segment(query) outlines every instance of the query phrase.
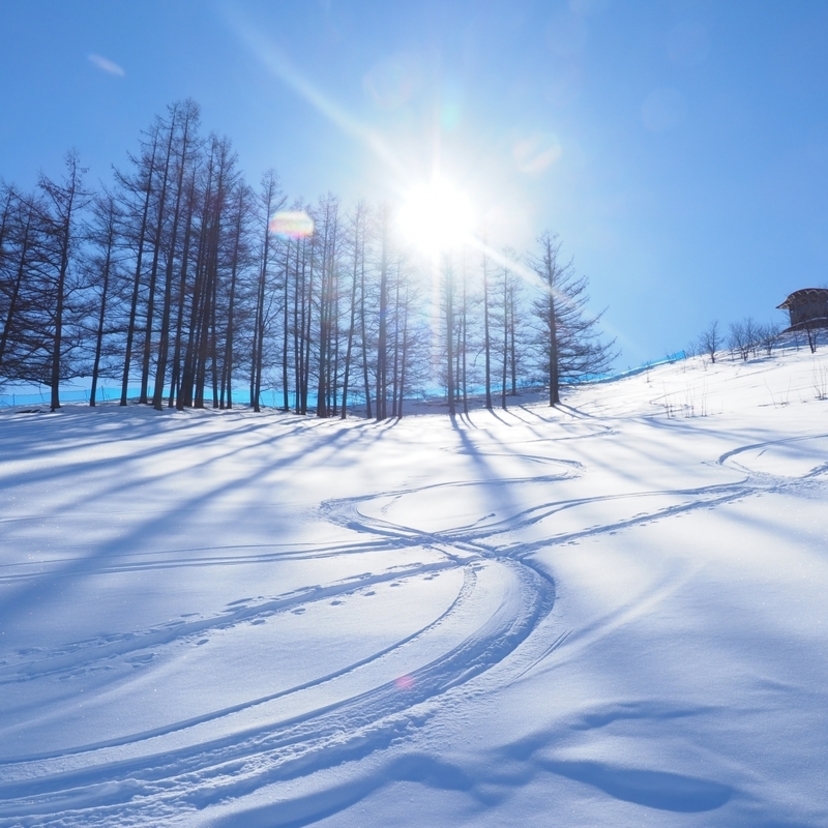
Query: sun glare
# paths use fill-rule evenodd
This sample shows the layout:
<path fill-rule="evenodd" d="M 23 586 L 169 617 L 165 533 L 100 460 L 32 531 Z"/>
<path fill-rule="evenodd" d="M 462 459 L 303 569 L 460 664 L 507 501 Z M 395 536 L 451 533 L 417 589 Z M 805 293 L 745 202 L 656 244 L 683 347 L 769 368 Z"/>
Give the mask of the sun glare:
<path fill-rule="evenodd" d="M 406 193 L 399 211 L 397 221 L 401 232 L 407 241 L 427 253 L 434 253 L 460 246 L 471 237 L 474 227 L 474 211 L 470 198 L 450 183 L 441 179 L 434 179 L 413 187 Z"/>

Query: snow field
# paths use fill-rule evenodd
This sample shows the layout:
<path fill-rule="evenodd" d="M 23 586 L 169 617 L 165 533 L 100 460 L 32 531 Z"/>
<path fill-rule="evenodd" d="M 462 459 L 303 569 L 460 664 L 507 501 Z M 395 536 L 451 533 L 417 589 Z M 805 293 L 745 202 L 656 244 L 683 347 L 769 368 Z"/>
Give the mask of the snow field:
<path fill-rule="evenodd" d="M 828 409 L 818 390 L 827 356 L 789 352 L 743 364 L 690 360 L 570 394 L 559 411 L 533 405 L 457 418 L 430 415 L 389 423 L 318 421 L 288 415 L 68 407 L 55 415 L 3 413 L 0 427 L 0 825 L 364 826 L 535 825 L 816 826 L 828 824 L 828 793 L 822 776 L 828 755 L 828 509 Z"/>

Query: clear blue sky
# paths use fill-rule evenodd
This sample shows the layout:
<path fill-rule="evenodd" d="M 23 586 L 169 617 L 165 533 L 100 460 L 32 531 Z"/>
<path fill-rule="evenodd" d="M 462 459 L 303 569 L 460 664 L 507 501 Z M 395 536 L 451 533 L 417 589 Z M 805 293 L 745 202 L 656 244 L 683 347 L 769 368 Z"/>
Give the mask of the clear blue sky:
<path fill-rule="evenodd" d="M 608 306 L 604 327 L 618 338 L 625 366 L 683 348 L 711 320 L 785 321 L 775 307 L 792 289 L 828 284 L 828 1 L 598 0 L 452 2 L 448 0 L 269 0 L 28 0 L 0 0 L 0 176 L 23 187 L 34 187 L 39 171 L 59 176 L 65 151 L 75 146 L 94 180 L 109 180 L 111 165 L 124 166 L 141 130 L 172 101 L 191 96 L 202 106 L 203 127 L 231 137 L 251 184 L 271 165 L 279 171 L 288 195 L 313 200 L 330 190 L 348 203 L 361 196 L 376 200 L 429 175 L 437 157 L 444 173 L 469 193 L 488 219 L 492 241 L 526 249 L 544 228 L 558 232 L 578 271 L 589 276 L 594 309 Z"/>

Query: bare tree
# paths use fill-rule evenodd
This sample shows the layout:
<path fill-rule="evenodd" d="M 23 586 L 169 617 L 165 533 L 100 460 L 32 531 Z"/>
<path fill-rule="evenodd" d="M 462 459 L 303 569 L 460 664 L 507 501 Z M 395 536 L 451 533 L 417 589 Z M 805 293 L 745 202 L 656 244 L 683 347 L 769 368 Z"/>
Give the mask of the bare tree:
<path fill-rule="evenodd" d="M 540 347 L 549 389 L 549 403 L 554 406 L 560 403 L 560 386 L 565 381 L 574 382 L 595 376 L 608 370 L 616 356 L 614 341 L 607 342 L 601 341 L 598 325 L 603 313 L 592 316 L 587 314 L 587 280 L 585 276 L 576 276 L 571 261 L 561 265 L 559 258 L 561 244 L 557 236 L 547 232 L 539 238 L 540 254 L 528 257 L 528 262 L 542 283 L 541 294 L 535 302 L 534 311 L 540 325 Z"/>
<path fill-rule="evenodd" d="M 729 324 L 728 345 L 732 352 L 739 355 L 743 361 L 747 361 L 752 351 L 755 350 L 758 339 L 758 334 L 757 327 L 752 318 L 749 317 L 741 321 Z"/>
<path fill-rule="evenodd" d="M 143 262 L 150 240 L 150 208 L 154 191 L 155 172 L 157 168 L 161 125 L 156 119 L 147 140 L 142 142 L 140 156 L 129 158 L 138 171 L 132 177 L 116 171 L 116 180 L 119 187 L 122 210 L 127 217 L 126 222 L 124 243 L 132 247 L 135 255 L 133 272 L 131 297 L 123 364 L 120 405 L 126 407 L 135 339 L 138 332 L 138 320 L 143 282 Z"/>
<path fill-rule="evenodd" d="M 44 380 L 43 371 L 32 364 L 32 354 L 37 350 L 41 335 L 35 333 L 38 326 L 37 310 L 42 290 L 43 248 L 44 228 L 42 219 L 46 212 L 46 206 L 38 195 L 24 196 L 9 186 L 3 196 L 4 205 L 0 233 L 0 315 L 3 319 L 0 335 L 0 376 L 4 379 L 20 379 L 40 382 Z"/>
<path fill-rule="evenodd" d="M 110 193 L 105 192 L 93 200 L 88 237 L 89 247 L 85 261 L 91 295 L 96 293 L 97 317 L 94 332 L 94 350 L 92 364 L 89 405 L 95 407 L 99 379 L 104 371 L 105 339 L 112 330 L 112 323 L 108 321 L 112 315 L 111 308 L 113 293 L 117 298 L 117 283 L 123 275 L 119 260 L 120 223 L 121 218 L 116 200 Z M 109 365 L 110 375 L 114 375 L 114 365 Z"/>
<path fill-rule="evenodd" d="M 379 249 L 378 269 L 379 273 L 379 322 L 377 346 L 376 379 L 376 421 L 387 419 L 388 373 L 388 325 L 390 246 L 390 207 L 384 203 L 380 208 L 377 216 Z"/>
<path fill-rule="evenodd" d="M 446 371 L 445 377 L 447 392 L 447 399 L 450 416 L 454 417 L 456 413 L 455 397 L 456 393 L 456 378 L 454 360 L 456 325 L 455 312 L 456 290 L 456 278 L 452 259 L 450 253 L 444 253 L 442 264 L 442 305 L 444 324 Z"/>
<path fill-rule="evenodd" d="M 489 258 L 484 248 L 481 262 L 483 297 L 482 295 L 483 314 L 484 383 L 485 397 L 485 407 L 491 411 L 493 406 L 492 399 L 492 378 L 491 369 L 492 345 L 490 313 L 491 309 L 490 282 L 490 271 Z"/>
<path fill-rule="evenodd" d="M 266 300 L 270 274 L 273 237 L 269 223 L 275 212 L 283 207 L 285 199 L 282 193 L 278 176 L 272 168 L 263 176 L 259 199 L 261 228 L 259 264 L 251 372 L 251 404 L 256 412 L 260 411 L 264 355 L 265 351 L 264 340 L 268 328 L 269 314 L 269 304 Z"/>
<path fill-rule="evenodd" d="M 801 329 L 805 331 L 807 343 L 812 354 L 816 353 L 820 329 L 824 326 L 817 321 L 809 319 L 801 325 Z"/>
<path fill-rule="evenodd" d="M 503 251 L 503 260 L 497 271 L 498 282 L 493 303 L 494 323 L 498 336 L 493 340 L 502 359 L 500 370 L 501 406 L 505 411 L 507 407 L 507 396 L 517 394 L 518 356 L 518 328 L 522 315 L 519 308 L 523 305 L 522 281 L 516 271 L 517 264 L 510 266 L 510 262 L 518 262 L 515 250 L 508 248 Z"/>
<path fill-rule="evenodd" d="M 88 202 L 90 195 L 83 187 L 83 177 L 87 170 L 81 167 L 77 152 L 70 150 L 65 159 L 66 172 L 60 183 L 41 175 L 38 185 L 44 195 L 47 211 L 45 217 L 49 242 L 49 263 L 53 272 L 51 293 L 53 300 L 51 350 L 51 367 L 48 384 L 51 390 L 50 406 L 52 411 L 60 408 L 59 385 L 62 378 L 65 314 L 68 283 L 74 250 L 77 242 L 76 235 L 77 214 Z"/>
<path fill-rule="evenodd" d="M 177 263 L 179 274 L 186 264 L 178 259 L 178 238 L 182 233 L 182 226 L 189 226 L 189 216 L 186 209 L 191 203 L 187 196 L 189 190 L 185 180 L 193 175 L 193 167 L 196 162 L 197 138 L 196 134 L 199 124 L 199 113 L 197 105 L 191 101 L 186 101 L 171 113 L 170 133 L 175 133 L 171 202 L 172 206 L 166 233 L 166 246 L 162 301 L 161 319 L 153 396 L 152 401 L 155 410 L 162 410 L 162 400 L 170 348 L 170 329 L 174 296 L 174 287 Z M 230 149 L 225 146 L 225 153 Z"/>
<path fill-rule="evenodd" d="M 771 356 L 774 347 L 779 337 L 780 329 L 778 325 L 774 323 L 770 323 L 757 326 L 757 340 L 764 350 L 767 356 Z"/>
<path fill-rule="evenodd" d="M 356 332 L 358 289 L 360 282 L 360 275 L 365 266 L 365 238 L 366 234 L 365 223 L 366 208 L 364 202 L 358 202 L 350 219 L 348 238 L 351 249 L 351 280 L 349 310 L 349 322 L 347 330 L 346 347 L 342 389 L 341 418 L 345 419 L 347 415 L 348 397 L 353 349 Z"/>
<path fill-rule="evenodd" d="M 715 363 L 717 353 L 721 348 L 724 343 L 718 321 L 714 320 L 707 327 L 700 335 L 698 341 L 699 352 L 706 354 L 710 357 L 711 363 Z"/>

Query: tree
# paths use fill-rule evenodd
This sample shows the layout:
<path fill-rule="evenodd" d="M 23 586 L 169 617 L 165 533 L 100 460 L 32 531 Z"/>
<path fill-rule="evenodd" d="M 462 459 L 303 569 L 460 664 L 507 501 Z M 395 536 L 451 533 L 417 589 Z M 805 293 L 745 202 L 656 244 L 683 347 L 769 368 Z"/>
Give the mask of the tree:
<path fill-rule="evenodd" d="M 456 326 L 455 312 L 456 290 L 456 280 L 453 261 L 450 253 L 443 253 L 441 272 L 442 306 L 444 325 L 446 368 L 445 379 L 447 391 L 447 399 L 450 417 L 454 417 L 456 413 L 455 397 L 456 393 L 456 379 L 454 361 Z"/>
<path fill-rule="evenodd" d="M 380 249 L 378 266 L 379 272 L 379 323 L 377 349 L 376 376 L 376 421 L 385 420 L 387 415 L 388 367 L 388 321 L 390 250 L 390 207 L 384 203 L 380 208 L 377 218 Z"/>
<path fill-rule="evenodd" d="M 345 419 L 347 415 L 349 385 L 353 350 L 356 333 L 358 290 L 360 283 L 360 276 L 365 270 L 366 210 L 364 202 L 359 201 L 356 206 L 353 214 L 350 218 L 349 235 L 349 241 L 351 248 L 351 280 L 349 310 L 349 322 L 347 330 L 341 404 L 341 418 Z"/>
<path fill-rule="evenodd" d="M 718 321 L 713 321 L 707 327 L 699 336 L 698 344 L 700 352 L 709 355 L 711 363 L 715 363 L 718 350 L 723 346 L 723 340 Z"/>
<path fill-rule="evenodd" d="M 137 170 L 133 177 L 116 171 L 116 180 L 119 186 L 123 214 L 127 216 L 124 243 L 134 250 L 134 262 L 131 297 L 129 308 L 121 385 L 120 406 L 126 406 L 135 339 L 138 331 L 138 318 L 144 279 L 143 262 L 150 238 L 150 208 L 154 191 L 153 184 L 158 163 L 158 154 L 161 126 L 157 119 L 150 132 L 148 140 L 142 141 L 140 156 L 129 158 Z"/>
<path fill-rule="evenodd" d="M 319 203 L 317 229 L 319 234 L 321 262 L 319 273 L 318 306 L 317 391 L 317 403 L 316 412 L 318 417 L 327 417 L 336 414 L 338 359 L 339 260 L 338 240 L 339 230 L 339 205 L 337 199 L 330 194 Z"/>
<path fill-rule="evenodd" d="M 767 356 L 771 356 L 773 348 L 776 343 L 779 336 L 780 330 L 779 326 L 775 322 L 757 326 L 757 341 L 764 349 Z"/>
<path fill-rule="evenodd" d="M 60 408 L 59 387 L 63 372 L 64 327 L 68 282 L 76 241 L 77 214 L 86 204 L 90 196 L 83 188 L 83 177 L 87 170 L 80 166 L 78 154 L 70 150 L 65 159 L 66 172 L 61 182 L 57 182 L 41 175 L 38 185 L 43 193 L 46 206 L 45 220 L 47 229 L 48 247 L 47 260 L 51 274 L 51 297 L 53 304 L 49 314 L 51 318 L 50 367 L 48 384 L 51 390 L 50 406 L 52 411 Z"/>
<path fill-rule="evenodd" d="M 274 240 L 270 222 L 275 212 L 283 207 L 285 199 L 282 193 L 277 173 L 272 168 L 263 176 L 259 198 L 260 218 L 260 245 L 251 367 L 251 404 L 256 412 L 260 411 L 264 356 L 265 350 L 264 341 L 270 319 L 268 296 L 269 276 L 271 271 Z"/>
<path fill-rule="evenodd" d="M 755 347 L 758 339 L 758 334 L 756 325 L 752 318 L 748 317 L 745 320 L 729 324 L 728 345 L 733 353 L 737 353 L 745 361 L 747 361 L 751 352 Z"/>
<path fill-rule="evenodd" d="M 808 319 L 800 326 L 805 332 L 810 351 L 812 354 L 816 353 L 818 342 L 819 332 L 823 326 L 818 320 Z"/>
<path fill-rule="evenodd" d="M 85 266 L 90 297 L 95 296 L 94 301 L 97 306 L 97 314 L 94 332 L 94 351 L 92 359 L 91 384 L 89 402 L 93 408 L 96 404 L 98 381 L 104 370 L 102 359 L 110 354 L 105 352 L 105 339 L 112 326 L 108 321 L 111 316 L 112 295 L 118 293 L 112 289 L 123 276 L 118 259 L 119 223 L 120 217 L 117 204 L 113 196 L 106 192 L 94 199 L 92 206 L 92 215 L 87 237 L 88 245 L 85 258 Z"/>
<path fill-rule="evenodd" d="M 43 217 L 46 213 L 46 205 L 38 195 L 24 196 L 11 187 L 7 187 L 3 195 L 3 211 L 0 223 L 0 315 L 2 322 L 0 333 L 0 376 L 9 379 L 40 382 L 44 380 L 43 367 L 35 365 L 34 355 L 42 349 L 42 321 L 37 311 L 42 306 L 44 254 L 44 230 Z"/>
<path fill-rule="evenodd" d="M 187 341 L 182 372 L 182 396 L 185 405 L 204 406 L 208 379 L 214 408 L 219 407 L 219 359 L 224 350 L 219 343 L 220 338 L 226 341 L 229 316 L 229 291 L 233 282 L 232 267 L 236 223 L 232 219 L 235 187 L 241 186 L 240 177 L 235 169 L 236 157 L 231 151 L 229 141 L 212 135 L 209 144 L 209 155 L 202 167 L 202 184 L 195 219 L 199 229 L 193 272 Z"/>
<path fill-rule="evenodd" d="M 163 275 L 163 291 L 161 319 L 152 406 L 157 410 L 162 410 L 162 400 L 170 348 L 170 329 L 178 247 L 177 241 L 183 225 L 189 225 L 189 215 L 185 208 L 192 205 L 187 196 L 189 188 L 185 186 L 185 178 L 193 175 L 192 168 L 195 163 L 194 147 L 199 121 L 199 107 L 192 101 L 186 101 L 171 111 L 170 130 L 171 141 L 175 132 L 171 201 L 172 207 L 166 232 L 165 265 Z M 179 273 L 186 268 L 186 261 L 179 261 Z M 229 151 L 229 146 L 224 146 L 225 158 Z"/>
<path fill-rule="evenodd" d="M 362 376 L 367 418 L 372 420 L 372 397 L 371 390 L 369 342 L 370 331 L 368 324 L 368 285 L 366 251 L 367 221 L 366 217 L 366 232 L 363 236 L 359 258 L 359 313 L 360 321 L 359 325 L 362 360 Z"/>
<path fill-rule="evenodd" d="M 484 249 L 481 261 L 483 296 L 482 298 L 484 319 L 483 341 L 484 355 L 484 374 L 485 406 L 490 412 L 493 408 L 492 395 L 491 361 L 492 349 L 490 314 L 490 309 L 489 258 Z"/>
<path fill-rule="evenodd" d="M 534 304 L 534 313 L 539 322 L 539 341 L 544 369 L 549 388 L 549 403 L 554 406 L 560 403 L 560 387 L 563 382 L 577 382 L 607 371 L 617 355 L 614 349 L 614 341 L 602 342 L 598 324 L 604 312 L 591 316 L 585 311 L 589 298 L 586 292 L 588 282 L 585 276 L 576 276 L 571 260 L 565 264 L 558 262 L 561 244 L 556 235 L 546 232 L 539 237 L 540 254 L 528 257 L 528 263 L 541 282 L 541 292 Z"/>
<path fill-rule="evenodd" d="M 500 373 L 501 386 L 501 408 L 507 410 L 507 394 L 517 394 L 519 321 L 522 317 L 520 310 L 523 302 L 522 287 L 523 282 L 517 272 L 517 258 L 514 250 L 507 248 L 503 252 L 501 264 L 497 272 L 498 279 L 493 306 L 494 316 L 494 324 L 497 334 L 494 340 L 502 361 Z"/>
<path fill-rule="evenodd" d="M 152 354 L 152 338 L 157 296 L 157 284 L 162 248 L 162 241 L 167 219 L 167 204 L 172 187 L 171 180 L 173 176 L 174 148 L 176 133 L 176 120 L 179 114 L 180 104 L 175 104 L 169 107 L 170 118 L 169 122 L 157 121 L 156 133 L 166 134 L 166 138 L 161 138 L 162 147 L 166 143 L 166 149 L 162 150 L 162 160 L 158 169 L 161 177 L 154 213 L 154 227 L 151 236 L 150 249 L 152 254 L 150 267 L 146 306 L 146 324 L 142 352 L 142 364 L 139 403 L 148 403 L 148 388 L 150 365 Z M 152 178 L 147 185 L 152 188 Z"/>
<path fill-rule="evenodd" d="M 232 209 L 230 224 L 230 242 L 232 249 L 230 256 L 230 284 L 226 310 L 226 326 L 221 385 L 221 407 L 232 408 L 232 378 L 235 365 L 235 340 L 237 323 L 242 321 L 243 316 L 239 311 L 239 288 L 240 274 L 244 269 L 250 258 L 246 234 L 246 223 L 251 211 L 253 193 L 246 184 L 239 182 L 236 188 Z"/>

